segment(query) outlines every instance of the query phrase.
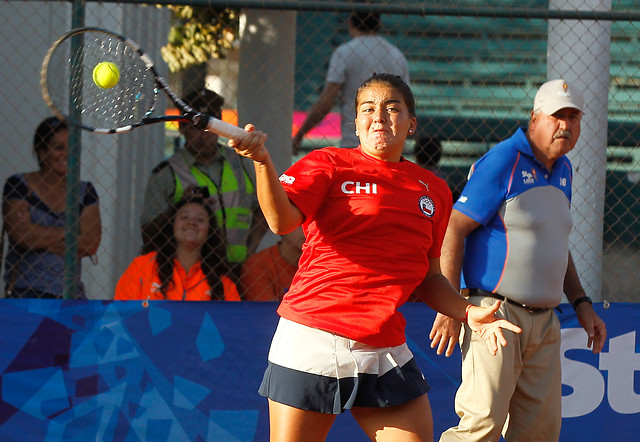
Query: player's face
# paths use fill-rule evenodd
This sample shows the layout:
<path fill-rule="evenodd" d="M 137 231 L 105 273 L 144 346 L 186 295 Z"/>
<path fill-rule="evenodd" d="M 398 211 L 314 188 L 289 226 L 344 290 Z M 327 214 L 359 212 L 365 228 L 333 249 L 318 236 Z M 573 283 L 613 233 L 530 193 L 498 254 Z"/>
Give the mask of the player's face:
<path fill-rule="evenodd" d="M 401 157 L 407 135 L 416 128 L 416 118 L 411 116 L 402 94 L 390 85 L 375 83 L 361 91 L 358 96 L 357 113 L 355 121 L 356 132 L 360 139 L 361 147 L 365 153 L 385 161 L 399 161 Z"/>
<path fill-rule="evenodd" d="M 68 169 L 68 147 L 69 131 L 66 129 L 61 129 L 50 138 L 47 148 L 39 153 L 42 168 L 48 170 L 61 174 L 66 174 Z"/>
<path fill-rule="evenodd" d="M 576 109 L 570 108 L 564 108 L 551 115 L 547 115 L 541 112 L 532 115 L 530 130 L 530 136 L 535 145 L 543 156 L 545 161 L 541 161 L 547 166 L 573 149 L 580 135 L 582 112 Z"/>
<path fill-rule="evenodd" d="M 174 228 L 174 233 L 178 247 L 199 247 L 203 245 L 207 238 L 209 227 L 209 219 L 208 214 L 205 208 L 199 204 L 189 203 L 181 207 L 178 211 L 175 217 Z"/>

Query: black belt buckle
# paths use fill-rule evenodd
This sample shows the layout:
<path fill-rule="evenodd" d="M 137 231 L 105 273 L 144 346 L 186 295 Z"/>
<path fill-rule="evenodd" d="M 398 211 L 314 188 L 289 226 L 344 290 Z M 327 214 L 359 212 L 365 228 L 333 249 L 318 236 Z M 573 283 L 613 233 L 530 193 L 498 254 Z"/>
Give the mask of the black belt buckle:
<path fill-rule="evenodd" d="M 463 289 L 461 292 L 462 294 L 470 297 L 473 296 L 486 296 L 494 298 L 522 308 L 526 310 L 530 313 L 541 313 L 549 310 L 549 308 L 534 307 L 514 301 L 501 295 L 497 293 L 490 292 L 482 289 Z"/>
<path fill-rule="evenodd" d="M 513 302 L 515 304 L 520 306 L 525 309 L 530 313 L 540 313 L 549 310 L 548 308 L 532 307 L 526 305 Z"/>

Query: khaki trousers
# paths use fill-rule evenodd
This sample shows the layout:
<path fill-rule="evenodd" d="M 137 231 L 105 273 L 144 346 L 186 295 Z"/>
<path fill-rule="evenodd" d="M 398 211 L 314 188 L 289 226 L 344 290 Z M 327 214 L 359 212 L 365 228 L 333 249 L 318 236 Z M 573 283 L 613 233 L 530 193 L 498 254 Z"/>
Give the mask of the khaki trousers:
<path fill-rule="evenodd" d="M 552 309 L 538 313 L 530 313 L 524 308 L 504 302 L 497 314 L 522 328 L 522 334 L 504 331 L 508 345 L 500 349 L 495 357 L 490 354 L 485 342 L 466 326 L 461 334 L 460 343 L 462 351 L 462 382 L 456 394 L 455 408 L 460 420 L 458 425 L 447 430 L 441 436 L 440 441 L 498 441 L 502 432 L 507 442 L 521 442 L 528 441 L 553 442 L 559 439 L 561 423 L 561 382 L 560 349 L 561 330 L 559 319 Z M 472 303 L 483 306 L 492 305 L 496 300 L 490 297 L 474 296 L 469 299 Z"/>

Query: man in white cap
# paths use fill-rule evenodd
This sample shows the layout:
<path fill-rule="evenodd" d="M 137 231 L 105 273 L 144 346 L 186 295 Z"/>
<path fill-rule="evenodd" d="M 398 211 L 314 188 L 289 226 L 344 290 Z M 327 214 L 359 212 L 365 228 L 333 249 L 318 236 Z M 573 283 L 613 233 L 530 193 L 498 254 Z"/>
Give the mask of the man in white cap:
<path fill-rule="evenodd" d="M 564 293 L 575 310 L 580 323 L 587 333 L 587 345 L 595 353 L 600 352 L 606 339 L 606 326 L 594 310 L 582 287 L 569 250 L 568 239 L 573 224 L 570 211 L 572 168 L 566 154 L 573 149 L 580 135 L 583 101 L 581 92 L 563 79 L 545 82 L 537 92 L 527 131 L 519 128 L 514 135 L 494 147 L 471 167 L 468 182 L 454 206 L 442 248 L 442 272 L 473 304 L 485 306 L 504 300 L 498 313 L 523 329 L 521 334 L 504 332 L 509 344 L 494 357 L 486 351 L 486 344 L 463 327 L 460 341 L 462 356 L 462 382 L 456 395 L 455 406 L 460 422 L 442 434 L 440 441 L 497 441 L 502 433 L 507 441 L 558 441 L 562 419 L 561 412 L 560 322 L 554 310 L 560 303 Z M 451 355 L 460 336 L 461 322 L 438 314 L 430 334 L 431 344 L 441 354 Z"/>

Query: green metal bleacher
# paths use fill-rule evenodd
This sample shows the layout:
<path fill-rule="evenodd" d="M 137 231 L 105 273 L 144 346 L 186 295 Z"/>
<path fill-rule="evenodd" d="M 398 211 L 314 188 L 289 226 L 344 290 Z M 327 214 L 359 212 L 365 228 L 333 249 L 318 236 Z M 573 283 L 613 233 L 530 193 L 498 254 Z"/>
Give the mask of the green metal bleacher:
<path fill-rule="evenodd" d="M 487 142 L 494 142 L 506 134 L 500 127 L 513 128 L 513 122 L 526 118 L 536 87 L 546 79 L 547 22 L 541 19 L 383 15 L 383 27 L 381 33 L 404 52 L 409 62 L 412 85 L 421 122 L 439 121 L 440 117 L 469 120 L 462 128 L 446 123 L 437 135 L 447 140 L 475 141 L 479 138 Z M 640 28 L 637 23 L 618 21 L 611 25 L 611 75 L 610 112 L 612 116 L 609 133 L 611 146 L 635 146 L 638 138 L 634 129 L 635 122 L 640 120 L 640 58 L 638 60 Z M 347 14 L 315 13 L 302 12 L 298 18 L 298 46 L 296 64 L 296 110 L 307 110 L 322 90 L 328 60 L 333 49 L 349 38 L 345 23 Z M 547 8 L 547 1 L 536 0 L 527 2 L 527 6 Z M 503 0 L 495 5 L 513 6 L 513 0 Z M 481 5 L 482 2 L 467 0 L 459 5 Z M 495 130 L 478 128 L 477 123 L 490 127 L 498 126 Z M 614 6 L 626 5 L 630 0 L 614 2 Z"/>
<path fill-rule="evenodd" d="M 400 48 L 405 54 L 409 63 L 412 89 L 416 98 L 419 128 L 444 142 L 443 168 L 449 177 L 452 187 L 462 188 L 470 165 L 495 143 L 509 136 L 519 126 L 525 126 L 537 86 L 546 80 L 547 22 L 540 19 L 383 15 L 382 35 Z M 640 140 L 640 22 L 618 21 L 611 24 L 611 47 L 608 144 L 609 148 L 605 200 L 605 240 L 640 243 L 640 186 L 629 177 L 640 171 L 640 155 L 635 148 Z M 298 40 L 296 78 L 296 110 L 308 110 L 322 89 L 329 57 L 336 46 L 348 39 L 345 14 L 300 13 L 298 17 Z M 629 4 L 630 0 L 614 1 L 613 7 Z M 548 8 L 548 1 L 534 0 L 541 7 Z M 501 0 L 506 5 L 513 5 L 513 0 Z"/>

